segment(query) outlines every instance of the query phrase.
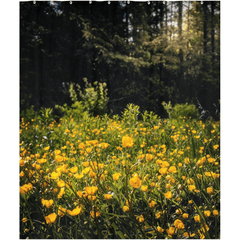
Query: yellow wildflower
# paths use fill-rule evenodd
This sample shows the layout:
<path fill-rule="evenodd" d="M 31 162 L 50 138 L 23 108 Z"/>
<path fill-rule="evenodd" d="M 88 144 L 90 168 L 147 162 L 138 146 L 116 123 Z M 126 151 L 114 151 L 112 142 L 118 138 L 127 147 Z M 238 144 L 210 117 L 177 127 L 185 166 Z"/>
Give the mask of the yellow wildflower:
<path fill-rule="evenodd" d="M 72 210 L 67 210 L 67 213 L 72 216 L 75 216 L 80 214 L 81 212 L 82 214 L 82 208 L 78 206 L 76 208 L 71 211 Z"/>
<path fill-rule="evenodd" d="M 213 192 L 213 187 L 208 187 L 207 189 L 207 193 L 210 194 L 214 193 Z"/>
<path fill-rule="evenodd" d="M 112 195 L 110 194 L 104 194 L 104 198 L 108 200 L 110 200 L 112 197 Z"/>
<path fill-rule="evenodd" d="M 155 216 L 157 219 L 160 218 L 161 214 L 161 212 L 157 212 L 155 215 Z"/>
<path fill-rule="evenodd" d="M 85 187 L 85 191 L 88 193 L 86 194 L 93 195 L 97 192 L 98 188 L 99 187 L 94 186 L 92 187 Z"/>
<path fill-rule="evenodd" d="M 143 215 L 139 215 L 141 216 L 137 216 L 136 218 L 140 223 L 144 221 L 144 219 Z"/>
<path fill-rule="evenodd" d="M 52 172 L 51 174 L 51 178 L 54 179 L 56 179 L 60 177 L 61 173 L 62 172 Z"/>
<path fill-rule="evenodd" d="M 130 179 L 130 184 L 133 188 L 137 188 L 141 186 L 141 180 L 137 177 L 139 176 L 136 176 Z"/>
<path fill-rule="evenodd" d="M 63 187 L 65 186 L 65 182 L 62 180 L 61 180 L 57 182 L 58 187 L 62 188 Z"/>
<path fill-rule="evenodd" d="M 214 216 L 218 216 L 219 214 L 218 210 L 213 210 L 213 214 Z"/>
<path fill-rule="evenodd" d="M 183 222 L 179 219 L 178 219 L 174 221 L 174 226 L 178 229 L 184 229 L 185 226 L 184 226 Z"/>
<path fill-rule="evenodd" d="M 51 224 L 54 223 L 57 217 L 57 214 L 55 213 L 51 213 L 53 214 L 49 214 L 48 216 L 45 216 L 45 219 L 47 224 Z"/>
<path fill-rule="evenodd" d="M 172 192 L 170 191 L 164 194 L 164 195 L 167 199 L 171 199 L 172 197 Z"/>
<path fill-rule="evenodd" d="M 199 215 L 195 215 L 197 216 L 194 216 L 194 220 L 197 222 L 200 222 L 201 220 Z"/>
<path fill-rule="evenodd" d="M 115 179 L 115 181 L 119 179 L 120 176 L 122 176 L 121 173 L 116 173 L 112 175 L 113 179 L 114 181 Z"/>
<path fill-rule="evenodd" d="M 134 143 L 133 144 L 133 139 L 131 137 L 125 136 L 122 138 L 122 146 L 125 147 L 132 147 Z"/>
<path fill-rule="evenodd" d="M 123 211 L 125 212 L 129 211 L 129 207 L 127 206 L 123 206 Z"/>
<path fill-rule="evenodd" d="M 65 215 L 66 209 L 62 207 L 59 207 L 58 214 L 61 218 L 62 217 Z"/>
<path fill-rule="evenodd" d="M 91 211 L 90 213 L 93 219 L 94 218 L 96 217 L 96 218 L 100 216 L 100 212 L 98 211 L 94 212 L 96 211 Z"/>
<path fill-rule="evenodd" d="M 151 208 L 154 208 L 157 203 L 156 202 L 152 200 L 149 204 L 150 209 Z"/>
<path fill-rule="evenodd" d="M 146 185 L 142 185 L 141 188 L 142 191 L 144 192 L 148 191 L 148 186 Z"/>
<path fill-rule="evenodd" d="M 47 208 L 51 208 L 49 207 L 53 204 L 53 200 L 52 199 L 48 200 L 44 200 L 42 197 L 41 202 L 41 203 L 47 207 Z"/>
<path fill-rule="evenodd" d="M 204 215 L 207 217 L 208 217 L 212 214 L 211 213 L 208 209 L 207 211 L 204 211 Z"/>
<path fill-rule="evenodd" d="M 162 227 L 157 226 L 157 231 L 161 233 L 165 232 L 164 231 L 164 229 L 160 228 Z"/>

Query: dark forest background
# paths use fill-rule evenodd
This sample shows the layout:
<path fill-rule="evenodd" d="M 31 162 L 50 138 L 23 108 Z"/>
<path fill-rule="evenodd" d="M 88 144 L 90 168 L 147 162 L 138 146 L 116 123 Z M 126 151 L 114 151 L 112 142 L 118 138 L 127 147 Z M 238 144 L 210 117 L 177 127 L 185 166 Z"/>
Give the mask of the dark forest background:
<path fill-rule="evenodd" d="M 140 106 L 141 110 L 153 111 L 161 116 L 167 116 L 161 102 L 169 100 L 173 104 L 189 102 L 196 105 L 201 104 L 202 108 L 208 110 L 213 117 L 219 108 L 220 100 L 220 1 L 214 1 L 165 1 L 138 2 L 112 1 L 109 5 L 107 1 L 99 2 L 94 1 L 89 5 L 89 1 L 57 2 L 37 1 L 35 5 L 31 2 L 20 2 L 20 110 L 24 110 L 33 105 L 36 110 L 42 107 L 48 107 L 55 108 L 55 105 L 71 104 L 68 89 L 70 83 L 79 84 L 83 90 L 85 86 L 84 78 L 91 84 L 95 82 L 106 83 L 108 97 L 107 114 L 120 114 L 129 102 Z"/>

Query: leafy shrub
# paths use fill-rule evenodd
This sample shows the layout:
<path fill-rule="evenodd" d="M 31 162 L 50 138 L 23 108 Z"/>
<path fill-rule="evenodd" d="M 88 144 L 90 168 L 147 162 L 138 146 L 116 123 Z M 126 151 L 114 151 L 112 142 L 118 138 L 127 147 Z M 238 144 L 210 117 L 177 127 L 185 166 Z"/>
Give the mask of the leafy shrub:
<path fill-rule="evenodd" d="M 136 121 L 138 120 L 139 110 L 140 107 L 131 103 L 127 105 L 123 113 L 122 114 L 123 121 L 125 121 L 130 124 L 131 124 Z"/>
<path fill-rule="evenodd" d="M 89 115 L 93 116 L 94 115 L 102 115 L 106 113 L 108 100 L 107 93 L 106 83 L 101 83 L 97 82 L 97 81 L 92 84 L 88 82 L 86 78 L 84 78 L 85 83 L 85 87 L 83 91 L 82 92 L 81 88 L 79 84 L 70 83 L 69 90 L 69 95 L 73 103 L 72 103 L 71 107 L 67 106 L 67 103 L 62 106 L 56 105 L 55 107 L 61 111 L 65 116 L 71 116 L 75 118 L 82 118 L 89 114 Z"/>
<path fill-rule="evenodd" d="M 187 104 L 189 103 L 181 104 L 176 104 L 173 108 L 172 106 L 170 100 L 168 104 L 164 102 L 162 104 L 164 108 L 167 112 L 169 116 L 170 119 L 174 119 L 187 118 L 187 119 L 191 117 L 192 118 L 197 118 L 199 117 L 199 113 L 195 105 L 193 104 Z"/>
<path fill-rule="evenodd" d="M 44 122 L 45 123 L 49 123 L 53 121 L 54 121 L 55 117 L 56 117 L 53 113 L 53 109 L 51 108 L 47 108 L 41 107 L 39 111 L 34 110 L 34 106 L 31 106 L 31 107 L 25 110 L 21 111 L 20 115 L 22 119 L 23 117 L 25 121 L 25 122 L 36 121 Z"/>
<path fill-rule="evenodd" d="M 82 92 L 80 85 L 76 84 L 76 86 L 79 96 L 82 101 L 85 108 L 90 114 L 95 115 L 102 115 L 106 113 L 107 109 L 107 105 L 108 101 L 107 92 L 108 91 L 106 87 L 107 87 L 106 83 L 100 83 L 96 81 L 92 84 L 87 82 L 87 78 L 84 78 L 85 86 L 84 90 Z M 76 97 L 74 91 L 74 86 L 73 83 L 70 87 L 70 93 L 76 100 Z"/>

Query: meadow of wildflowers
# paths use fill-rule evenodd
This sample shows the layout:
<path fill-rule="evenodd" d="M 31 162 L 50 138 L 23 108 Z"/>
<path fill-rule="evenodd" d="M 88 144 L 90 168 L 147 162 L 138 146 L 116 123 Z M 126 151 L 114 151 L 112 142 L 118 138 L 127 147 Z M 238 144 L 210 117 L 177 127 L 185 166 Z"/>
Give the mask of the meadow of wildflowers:
<path fill-rule="evenodd" d="M 142 120 L 138 120 L 137 114 L 131 119 L 128 115 L 108 117 L 107 115 L 94 117 L 89 116 L 77 119 L 72 116 L 45 122 L 34 119 L 28 121 L 22 118 L 20 125 L 20 159 L 19 163 L 20 189 L 20 238 L 52 238 L 56 239 L 81 238 L 151 238 L 155 239 L 172 238 L 178 239 L 189 238 L 193 239 L 214 238 L 220 238 L 220 122 L 210 121 L 202 121 L 185 117 L 176 120 L 172 119 L 162 119 L 152 114 L 144 115 Z"/>

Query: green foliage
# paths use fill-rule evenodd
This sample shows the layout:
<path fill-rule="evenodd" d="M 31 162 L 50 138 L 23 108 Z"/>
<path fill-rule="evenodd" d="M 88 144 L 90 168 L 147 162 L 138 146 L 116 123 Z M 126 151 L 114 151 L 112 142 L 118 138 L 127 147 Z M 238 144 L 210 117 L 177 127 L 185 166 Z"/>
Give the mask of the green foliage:
<path fill-rule="evenodd" d="M 20 114 L 21 118 L 24 118 L 25 122 L 36 121 L 41 123 L 42 122 L 49 123 L 53 121 L 54 121 L 55 117 L 56 117 L 53 113 L 53 109 L 51 108 L 47 108 L 41 107 L 39 111 L 34 110 L 34 106 L 31 106 L 31 107 L 25 110 L 22 110 Z"/>
<path fill-rule="evenodd" d="M 131 103 L 127 105 L 123 113 L 122 112 L 122 117 L 123 121 L 125 121 L 131 125 L 133 122 L 138 121 L 138 116 L 140 112 L 139 109 L 140 107 Z"/>
<path fill-rule="evenodd" d="M 170 119 L 174 119 L 187 118 L 187 119 L 191 117 L 192 118 L 197 118 L 199 117 L 199 113 L 195 105 L 193 104 L 187 104 L 189 103 L 181 104 L 176 104 L 173 108 L 170 101 L 169 101 L 167 105 L 166 101 L 165 103 L 164 101 L 162 104 L 164 108 L 167 112 L 169 116 Z"/>
<path fill-rule="evenodd" d="M 84 90 L 82 92 L 80 85 L 76 84 L 76 86 L 80 99 L 81 99 L 86 111 L 87 111 L 92 115 L 102 115 L 106 113 L 107 109 L 107 105 L 108 101 L 107 92 L 108 91 L 106 83 L 102 83 L 95 81 L 92 86 L 92 84 L 88 83 L 87 78 L 84 78 L 85 86 Z M 70 91 L 70 96 L 72 96 L 72 100 L 75 101 L 76 97 L 76 93 L 74 90 L 74 84 L 72 84 L 71 83 L 69 93 Z"/>
<path fill-rule="evenodd" d="M 64 106 L 56 105 L 55 108 L 60 110 L 64 115 L 65 117 L 69 117 L 71 116 L 78 119 L 85 117 L 90 114 L 86 111 L 84 106 L 82 102 L 80 101 L 76 101 L 70 107 L 66 104 L 62 105 Z"/>
<path fill-rule="evenodd" d="M 84 78 L 85 86 L 84 90 L 82 92 L 80 85 L 78 84 L 70 83 L 69 90 L 69 95 L 73 103 L 72 103 L 71 107 L 67 106 L 67 103 L 62 106 L 56 105 L 55 107 L 61 111 L 65 116 L 71 116 L 74 118 L 82 118 L 87 116 L 88 115 L 102 115 L 106 113 L 108 100 L 107 93 L 106 83 L 100 83 L 96 81 L 93 85 L 89 83 L 88 82 L 86 78 Z"/>
<path fill-rule="evenodd" d="M 150 123 L 154 123 L 158 120 L 160 119 L 159 116 L 152 111 L 150 111 L 150 112 L 146 110 L 142 115 L 143 121 L 145 122 L 149 121 Z"/>

